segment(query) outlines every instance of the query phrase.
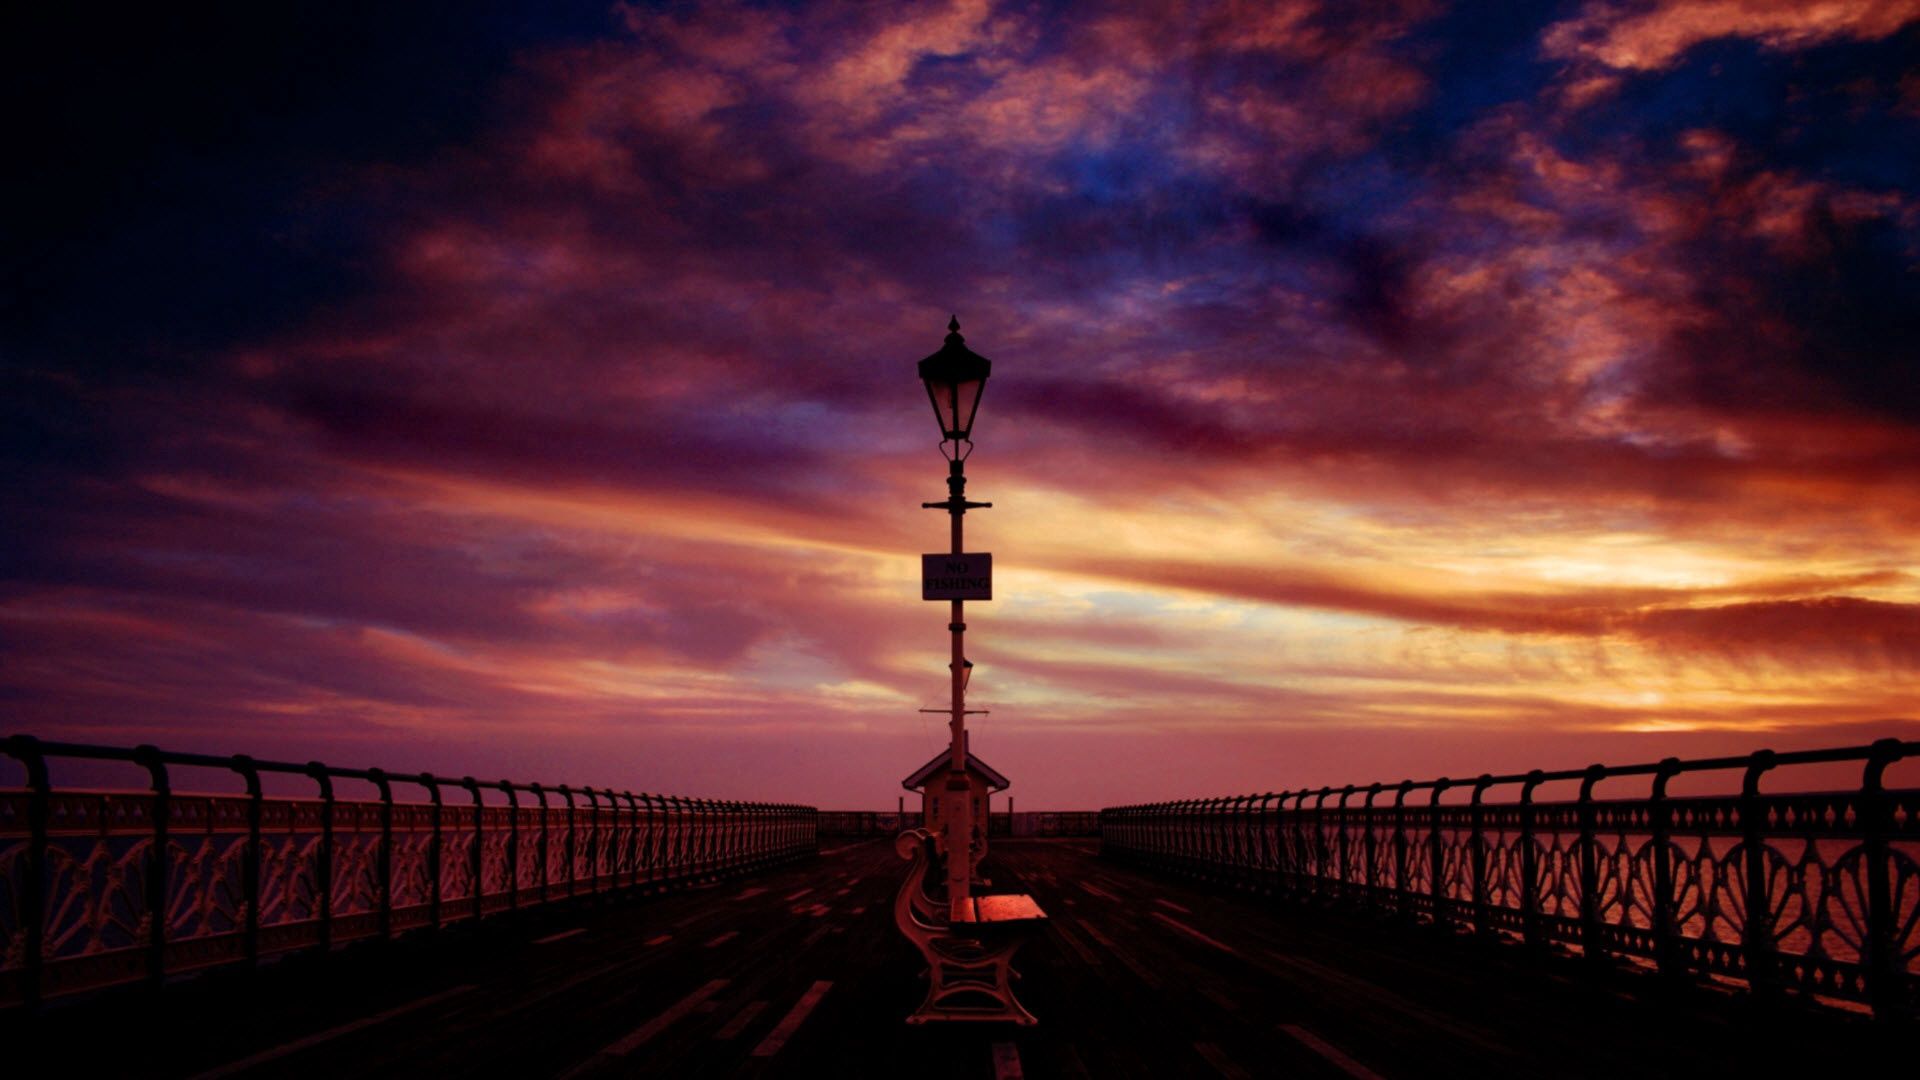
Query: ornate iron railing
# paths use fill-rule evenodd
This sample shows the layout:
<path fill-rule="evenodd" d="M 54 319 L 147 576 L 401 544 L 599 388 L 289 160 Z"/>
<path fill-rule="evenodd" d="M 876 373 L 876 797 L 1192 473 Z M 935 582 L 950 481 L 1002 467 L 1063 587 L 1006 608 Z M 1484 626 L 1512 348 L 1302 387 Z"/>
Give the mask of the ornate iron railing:
<path fill-rule="evenodd" d="M 1920 984 L 1920 789 L 1888 790 L 1882 780 L 1889 764 L 1920 752 L 1920 743 L 1884 740 L 1871 746 L 1615 767 L 1301 790 L 1106 808 L 1099 814 L 1103 853 L 1287 898 L 1362 907 L 1603 958 L 1618 958 L 1676 976 L 1703 976 L 1744 982 L 1759 996 L 1789 990 L 1871 1005 L 1881 1015 L 1906 1015 Z M 1761 778 L 1778 767 L 1862 763 L 1856 791 L 1763 794 Z M 1676 776 L 1739 769 L 1739 795 L 1669 797 Z M 1595 785 L 1621 777 L 1651 777 L 1648 798 L 1597 798 Z M 1578 781 L 1578 799 L 1536 803 L 1535 789 L 1553 782 Z M 1470 788 L 1466 803 L 1441 804 L 1443 792 Z"/>
<path fill-rule="evenodd" d="M 1014 838 L 1091 837 L 1099 834 L 1099 814 L 1095 811 L 1016 811 L 991 815 L 989 821 L 989 836 Z"/>
<path fill-rule="evenodd" d="M 201 968 L 450 924 L 581 895 L 709 881 L 816 852 L 819 834 L 812 806 L 721 801 L 600 789 L 408 774 L 213 756 L 47 742 L 19 735 L 0 742 L 0 750 L 25 767 L 26 787 L 0 790 L 0 1007 Z M 54 790 L 49 783 L 48 758 L 127 762 L 147 770 L 148 791 Z M 231 770 L 245 785 L 245 794 L 189 794 L 173 790 L 169 765 Z M 262 774 L 291 774 L 312 780 L 314 798 L 267 797 L 262 791 Z M 336 780 L 372 784 L 377 800 L 337 798 Z M 425 802 L 396 799 L 395 787 L 419 791 Z"/>

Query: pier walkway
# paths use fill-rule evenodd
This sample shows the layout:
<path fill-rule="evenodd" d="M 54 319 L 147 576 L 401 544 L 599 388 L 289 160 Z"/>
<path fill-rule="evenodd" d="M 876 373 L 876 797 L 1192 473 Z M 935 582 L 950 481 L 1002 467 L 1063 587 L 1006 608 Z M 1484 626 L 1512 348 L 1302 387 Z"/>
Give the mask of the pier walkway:
<path fill-rule="evenodd" d="M 894 929 L 889 906 L 905 868 L 887 841 L 830 844 L 819 857 L 701 889 L 648 898 L 608 897 L 320 956 L 299 954 L 259 971 L 213 971 L 162 989 L 129 988 L 8 1018 L 7 1042 L 74 1075 L 481 1076 L 1371 1077 L 1756 1076 L 1863 1068 L 1870 1055 L 1907 1045 L 1902 1030 L 1839 1011 L 1792 1007 L 1769 1016 L 1712 989 L 1660 990 L 1645 976 L 1595 979 L 1442 933 L 1229 896 L 1099 859 L 1094 840 L 998 840 L 986 865 L 995 891 L 1031 892 L 1052 917 L 1046 932 L 1020 955 L 1020 997 L 1042 1022 L 1028 1031 L 997 1025 L 908 1026 L 901 1021 L 923 993 L 916 954 Z"/>

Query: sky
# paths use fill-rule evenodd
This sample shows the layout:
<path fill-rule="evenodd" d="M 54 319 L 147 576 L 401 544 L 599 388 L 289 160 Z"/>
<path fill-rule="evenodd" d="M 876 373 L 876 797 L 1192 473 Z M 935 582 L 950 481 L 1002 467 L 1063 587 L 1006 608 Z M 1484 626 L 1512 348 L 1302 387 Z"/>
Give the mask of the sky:
<path fill-rule="evenodd" d="M 968 606 L 973 750 L 1012 780 L 1016 809 L 1077 809 L 1154 798 L 1920 738 L 1920 1 L 958 3 L 225 5 L 9 12 L 0 347 L 0 733 L 877 810 L 945 740 L 946 608 L 918 599 L 918 554 L 945 550 L 944 459 L 914 363 L 940 346 L 950 314 L 992 367 L 969 461 L 968 549 L 994 553 L 995 600 Z"/>

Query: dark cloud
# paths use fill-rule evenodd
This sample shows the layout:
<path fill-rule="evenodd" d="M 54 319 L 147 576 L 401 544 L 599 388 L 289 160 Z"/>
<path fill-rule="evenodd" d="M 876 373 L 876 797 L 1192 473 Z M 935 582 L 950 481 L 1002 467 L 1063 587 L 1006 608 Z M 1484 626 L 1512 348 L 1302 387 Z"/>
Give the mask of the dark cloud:
<path fill-rule="evenodd" d="M 1706 607 L 1656 610 L 1630 620 L 1631 631 L 1663 649 L 1739 659 L 1763 658 L 1785 663 L 1835 661 L 1867 669 L 1920 669 L 1920 605 L 1891 603 L 1851 597 L 1820 597 L 1808 599 L 1767 601 Z"/>
<path fill-rule="evenodd" d="M 161 363 L 176 369 L 200 366 L 213 348 L 274 329 L 321 304 L 355 295 L 373 284 L 371 261 L 383 231 L 416 216 L 418 210 L 342 192 L 357 170 L 413 162 L 472 138 L 495 112 L 491 86 L 510 70 L 515 52 L 536 39 L 604 26 L 605 16 L 545 5 L 539 15 L 507 14 L 457 4 L 282 6 L 224 2 L 181 11 L 125 6 L 109 13 L 40 5 L 8 15 L 6 82 L 15 168 L 7 170 L 6 303 L 0 317 L 13 344 L 66 366 Z"/>

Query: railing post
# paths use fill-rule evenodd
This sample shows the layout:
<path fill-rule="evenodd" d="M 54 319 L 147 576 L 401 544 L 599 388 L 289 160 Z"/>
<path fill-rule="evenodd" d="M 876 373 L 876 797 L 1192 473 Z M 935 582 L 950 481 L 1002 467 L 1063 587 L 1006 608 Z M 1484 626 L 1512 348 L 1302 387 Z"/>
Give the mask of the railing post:
<path fill-rule="evenodd" d="M 1374 782 L 1367 788 L 1365 801 L 1363 805 L 1363 846 L 1365 863 L 1364 872 L 1365 884 L 1364 893 L 1369 907 L 1377 910 L 1382 907 L 1380 895 L 1380 877 L 1378 864 L 1377 839 L 1375 825 L 1375 800 L 1382 789 L 1382 783 Z"/>
<path fill-rule="evenodd" d="M 596 892 L 612 890 L 617 882 L 617 857 L 615 846 L 617 835 L 617 803 L 611 788 L 604 788 L 595 795 L 588 788 L 594 821 L 593 834 L 593 846 L 594 888 Z"/>
<path fill-rule="evenodd" d="M 657 880 L 657 841 L 656 812 L 654 808 L 654 795 L 643 792 L 638 795 L 642 809 L 641 828 L 641 866 L 643 883 L 651 888 Z"/>
<path fill-rule="evenodd" d="M 1674 978 L 1684 973 L 1683 952 L 1676 923 L 1673 868 L 1671 847 L 1672 809 L 1667 790 L 1669 781 L 1682 770 L 1679 758 L 1669 757 L 1659 762 L 1652 783 L 1649 808 L 1650 842 L 1653 846 L 1653 903 L 1652 916 L 1656 968 L 1663 977 Z"/>
<path fill-rule="evenodd" d="M 1453 783 L 1448 777 L 1441 777 L 1434 783 L 1429 804 L 1429 847 L 1430 893 L 1433 909 L 1432 916 L 1435 927 L 1446 927 L 1448 918 L 1445 882 L 1445 848 L 1440 825 L 1441 816 L 1439 803 L 1442 795 Z"/>
<path fill-rule="evenodd" d="M 550 854 L 549 849 L 548 803 L 544 789 L 540 783 L 534 782 L 529 785 L 529 790 L 538 798 L 539 808 L 540 833 L 537 848 L 537 859 L 539 871 L 539 903 L 544 904 L 549 901 L 550 872 L 549 865 Z"/>
<path fill-rule="evenodd" d="M 1186 800 L 1177 800 L 1169 806 L 1169 815 L 1172 828 L 1169 838 L 1170 844 L 1170 864 L 1178 870 L 1185 871 L 1186 866 L 1190 825 L 1186 812 L 1187 804 Z"/>
<path fill-rule="evenodd" d="M 655 865 L 658 858 L 655 850 L 657 830 L 655 824 L 656 813 L 654 799 L 649 793 L 641 792 L 637 796 L 641 814 L 639 822 L 640 882 L 651 889 L 656 877 Z"/>
<path fill-rule="evenodd" d="M 1408 840 L 1405 824 L 1405 800 L 1413 787 L 1413 781 L 1405 780 L 1397 787 L 1393 809 L 1394 885 L 1396 912 L 1401 916 L 1409 919 L 1413 917 L 1414 908 L 1409 879 L 1409 863 Z"/>
<path fill-rule="evenodd" d="M 1220 841 L 1218 859 L 1222 866 L 1222 881 L 1231 885 L 1237 873 L 1237 827 L 1238 818 L 1236 810 L 1239 799 L 1235 796 L 1224 796 L 1218 802 L 1214 811 L 1218 825 L 1217 831 Z"/>
<path fill-rule="evenodd" d="M 1188 802 L 1186 809 L 1188 824 L 1188 852 L 1189 872 L 1197 877 L 1203 874 L 1205 866 L 1204 854 L 1207 837 L 1207 822 L 1204 810 L 1209 801 L 1205 799 L 1193 799 Z"/>
<path fill-rule="evenodd" d="M 1773 897 L 1768 872 L 1765 820 L 1759 789 L 1759 777 L 1774 766 L 1775 756 L 1771 750 L 1760 750 L 1751 755 L 1742 783 L 1740 814 L 1743 833 L 1746 913 L 1742 942 L 1750 988 L 1756 999 L 1769 1003 L 1778 996 L 1778 954 L 1773 932 Z"/>
<path fill-rule="evenodd" d="M 51 805 L 49 773 L 38 739 L 28 736 L 13 736 L 6 740 L 7 752 L 23 763 L 28 785 L 27 821 L 29 836 L 20 912 L 23 937 L 23 1004 L 30 1009 L 40 1002 L 45 959 L 45 905 L 48 881 Z"/>
<path fill-rule="evenodd" d="M 429 924 L 436 929 L 441 925 L 443 840 L 441 819 L 442 799 L 436 778 L 430 773 L 422 772 L 417 779 L 428 790 L 432 808 L 432 830 L 430 834 L 427 862 L 429 870 Z"/>
<path fill-rule="evenodd" d="M 1891 805 L 1884 788 L 1884 774 L 1886 767 L 1904 756 L 1901 740 L 1890 738 L 1876 741 L 1862 775 L 1861 814 L 1868 884 L 1868 903 L 1865 965 L 1868 995 L 1876 1020 L 1887 1021 L 1903 1017 L 1908 1007 L 1903 960 L 1892 887 L 1890 840 L 1894 824 Z"/>
<path fill-rule="evenodd" d="M 160 751 L 154 746 L 144 744 L 135 748 L 134 760 L 147 769 L 150 778 L 152 801 L 151 845 L 147 862 L 147 876 L 144 882 L 148 919 L 147 970 L 150 983 L 157 988 L 164 981 L 166 936 L 168 918 L 169 838 L 168 831 L 171 803 L 170 778 Z"/>
<path fill-rule="evenodd" d="M 1342 901 L 1352 905 L 1356 891 L 1352 864 L 1353 846 L 1351 831 L 1351 821 L 1348 805 L 1350 799 L 1357 789 L 1355 785 L 1348 784 L 1339 793 L 1335 831 L 1335 840 L 1338 851 L 1338 874 Z"/>
<path fill-rule="evenodd" d="M 249 965 L 256 965 L 259 957 L 260 905 L 261 901 L 260 882 L 262 863 L 262 823 L 263 795 L 258 770 L 249 756 L 242 754 L 231 757 L 229 767 L 241 775 L 245 783 L 249 802 L 247 817 L 248 835 L 242 861 L 243 887 L 242 893 L 245 910 L 242 932 L 244 958 Z"/>
<path fill-rule="evenodd" d="M 332 941 L 333 872 L 335 844 L 335 800 L 331 775 L 327 767 L 319 761 L 310 761 L 306 767 L 307 775 L 315 781 L 321 796 L 321 835 L 315 863 L 317 919 L 317 950 L 323 954 L 331 949 Z"/>
<path fill-rule="evenodd" d="M 700 869 L 700 879 L 707 882 L 713 878 L 714 848 L 717 822 L 716 805 L 712 800 L 698 797 L 695 801 L 698 813 L 696 866 Z"/>
<path fill-rule="evenodd" d="M 711 874 L 714 811 L 712 802 L 703 798 L 693 797 L 691 801 L 694 808 L 694 847 L 691 859 L 691 868 L 696 871 L 698 880 L 707 881 Z"/>
<path fill-rule="evenodd" d="M 639 802 L 631 791 L 623 791 L 622 794 L 627 804 L 630 815 L 628 834 L 628 860 L 629 874 L 628 887 L 637 887 L 641 882 L 641 837 L 642 815 Z"/>
<path fill-rule="evenodd" d="M 1204 823 L 1200 811 L 1202 800 L 1194 799 L 1187 802 L 1185 808 L 1187 828 L 1187 843 L 1186 856 L 1189 872 L 1197 875 L 1202 864 L 1201 854 Z"/>
<path fill-rule="evenodd" d="M 621 862 L 620 825 L 620 801 L 618 793 L 610 787 L 604 787 L 599 794 L 606 801 L 599 843 L 600 859 L 605 868 L 606 883 L 604 887 L 608 891 L 618 891 Z"/>
<path fill-rule="evenodd" d="M 1262 814 L 1266 799 L 1265 794 L 1250 794 L 1242 802 L 1243 880 L 1245 887 L 1255 892 L 1261 888 L 1263 871 L 1261 866 L 1260 835 Z"/>
<path fill-rule="evenodd" d="M 1486 936 L 1492 932 L 1487 848 L 1484 831 L 1484 814 L 1483 795 L 1492 782 L 1491 774 L 1483 774 L 1475 780 L 1470 802 L 1471 837 L 1470 842 L 1470 870 L 1472 875 L 1471 892 L 1473 908 L 1473 921 L 1476 934 Z"/>
<path fill-rule="evenodd" d="M 738 870 L 748 862 L 748 838 L 749 812 L 746 804 L 737 800 L 728 802 L 728 819 L 729 817 L 727 861 L 730 870 Z"/>
<path fill-rule="evenodd" d="M 1186 864 L 1180 868 L 1191 874 L 1200 863 L 1200 799 L 1183 799 L 1179 813 L 1181 817 L 1181 861 Z"/>
<path fill-rule="evenodd" d="M 518 877 L 520 868 L 519 849 L 520 820 L 517 794 L 511 781 L 502 779 L 497 785 L 509 799 L 509 827 L 506 843 L 507 877 L 510 910 L 518 910 L 520 906 Z"/>
<path fill-rule="evenodd" d="M 665 829 L 663 836 L 664 848 L 664 864 L 668 882 L 677 887 L 684 865 L 685 816 L 683 810 L 683 802 L 678 796 L 662 795 L 663 805 L 666 810 Z"/>
<path fill-rule="evenodd" d="M 1536 845 L 1536 821 L 1537 811 L 1533 801 L 1535 790 L 1544 780 L 1544 772 L 1536 768 L 1527 774 L 1521 791 L 1519 810 L 1521 837 L 1521 893 L 1523 940 L 1528 948 L 1537 952 L 1544 948 L 1544 940 L 1541 932 L 1538 852 Z"/>
<path fill-rule="evenodd" d="M 568 785 L 562 784 L 555 789 L 567 800 L 567 839 L 565 853 L 567 872 L 567 894 L 570 899 L 575 896 L 578 874 L 576 854 L 578 841 L 578 829 L 574 798 Z"/>
<path fill-rule="evenodd" d="M 588 801 L 588 827 L 584 855 L 584 861 L 588 870 L 587 880 L 589 895 L 599 893 L 599 802 L 591 786 L 584 786 L 581 791 Z"/>
<path fill-rule="evenodd" d="M 673 796 L 662 794 L 658 796 L 660 814 L 657 863 L 663 887 L 671 887 L 677 884 L 678 864 L 677 848 L 679 840 L 680 818 L 677 800 Z"/>
<path fill-rule="evenodd" d="M 1590 963 L 1599 964 L 1607 958 L 1607 950 L 1603 941 L 1598 892 L 1598 852 L 1596 811 L 1592 796 L 1593 788 L 1606 774 L 1606 767 L 1594 763 L 1583 775 L 1577 809 L 1579 828 L 1580 917 L 1583 958 Z"/>
<path fill-rule="evenodd" d="M 604 802 L 604 807 L 595 805 L 595 845 L 596 891 L 612 891 L 617 889 L 619 868 L 618 840 L 619 832 L 618 800 L 613 788 L 605 787 L 597 794 Z"/>
<path fill-rule="evenodd" d="M 1329 870 L 1329 855 L 1324 803 L 1332 793 L 1331 786 L 1323 786 L 1317 794 L 1312 820 L 1312 854 L 1315 898 L 1325 903 L 1329 898 L 1338 901 L 1338 885 Z"/>
<path fill-rule="evenodd" d="M 1312 792 L 1307 789 L 1301 789 L 1295 796 L 1292 821 L 1294 835 L 1291 841 L 1291 846 L 1297 865 L 1297 885 L 1296 894 L 1304 899 L 1311 899 L 1317 887 L 1317 879 L 1314 875 L 1314 848 L 1318 842 L 1310 843 L 1309 818 L 1303 802 Z"/>
<path fill-rule="evenodd" d="M 470 860 L 472 883 L 472 913 L 476 922 L 484 916 L 483 902 L 484 890 L 484 857 L 483 804 L 478 782 L 471 776 L 465 776 L 460 783 L 469 793 L 473 802 L 473 830 L 472 851 Z"/>
<path fill-rule="evenodd" d="M 1210 876 L 1217 880 L 1224 867 L 1225 818 L 1222 812 L 1224 808 L 1224 798 L 1213 798 L 1202 803 L 1201 819 L 1203 830 L 1202 864 L 1211 870 Z"/>
<path fill-rule="evenodd" d="M 663 880 L 668 887 L 677 886 L 681 862 L 679 850 L 683 823 L 678 797 L 663 794 L 658 797 L 661 803 L 662 818 L 661 823 L 661 865 Z"/>
<path fill-rule="evenodd" d="M 393 804 L 391 784 L 383 770 L 376 767 L 367 769 L 368 779 L 375 784 L 380 794 L 382 803 L 380 818 L 381 836 L 379 858 L 377 862 L 380 893 L 380 908 L 378 924 L 382 938 L 390 939 L 394 932 L 392 923 L 393 895 L 392 867 L 393 857 Z"/>
<path fill-rule="evenodd" d="M 1213 811 L 1219 818 L 1219 862 L 1221 866 L 1221 880 L 1230 886 L 1234 885 L 1240 863 L 1240 816 L 1238 812 L 1239 796 L 1223 796 Z"/>
<path fill-rule="evenodd" d="M 1278 895 L 1278 861 L 1275 853 L 1278 816 L 1273 807 L 1278 793 L 1268 792 L 1261 797 L 1256 818 L 1258 842 L 1258 880 L 1268 896 Z"/>

